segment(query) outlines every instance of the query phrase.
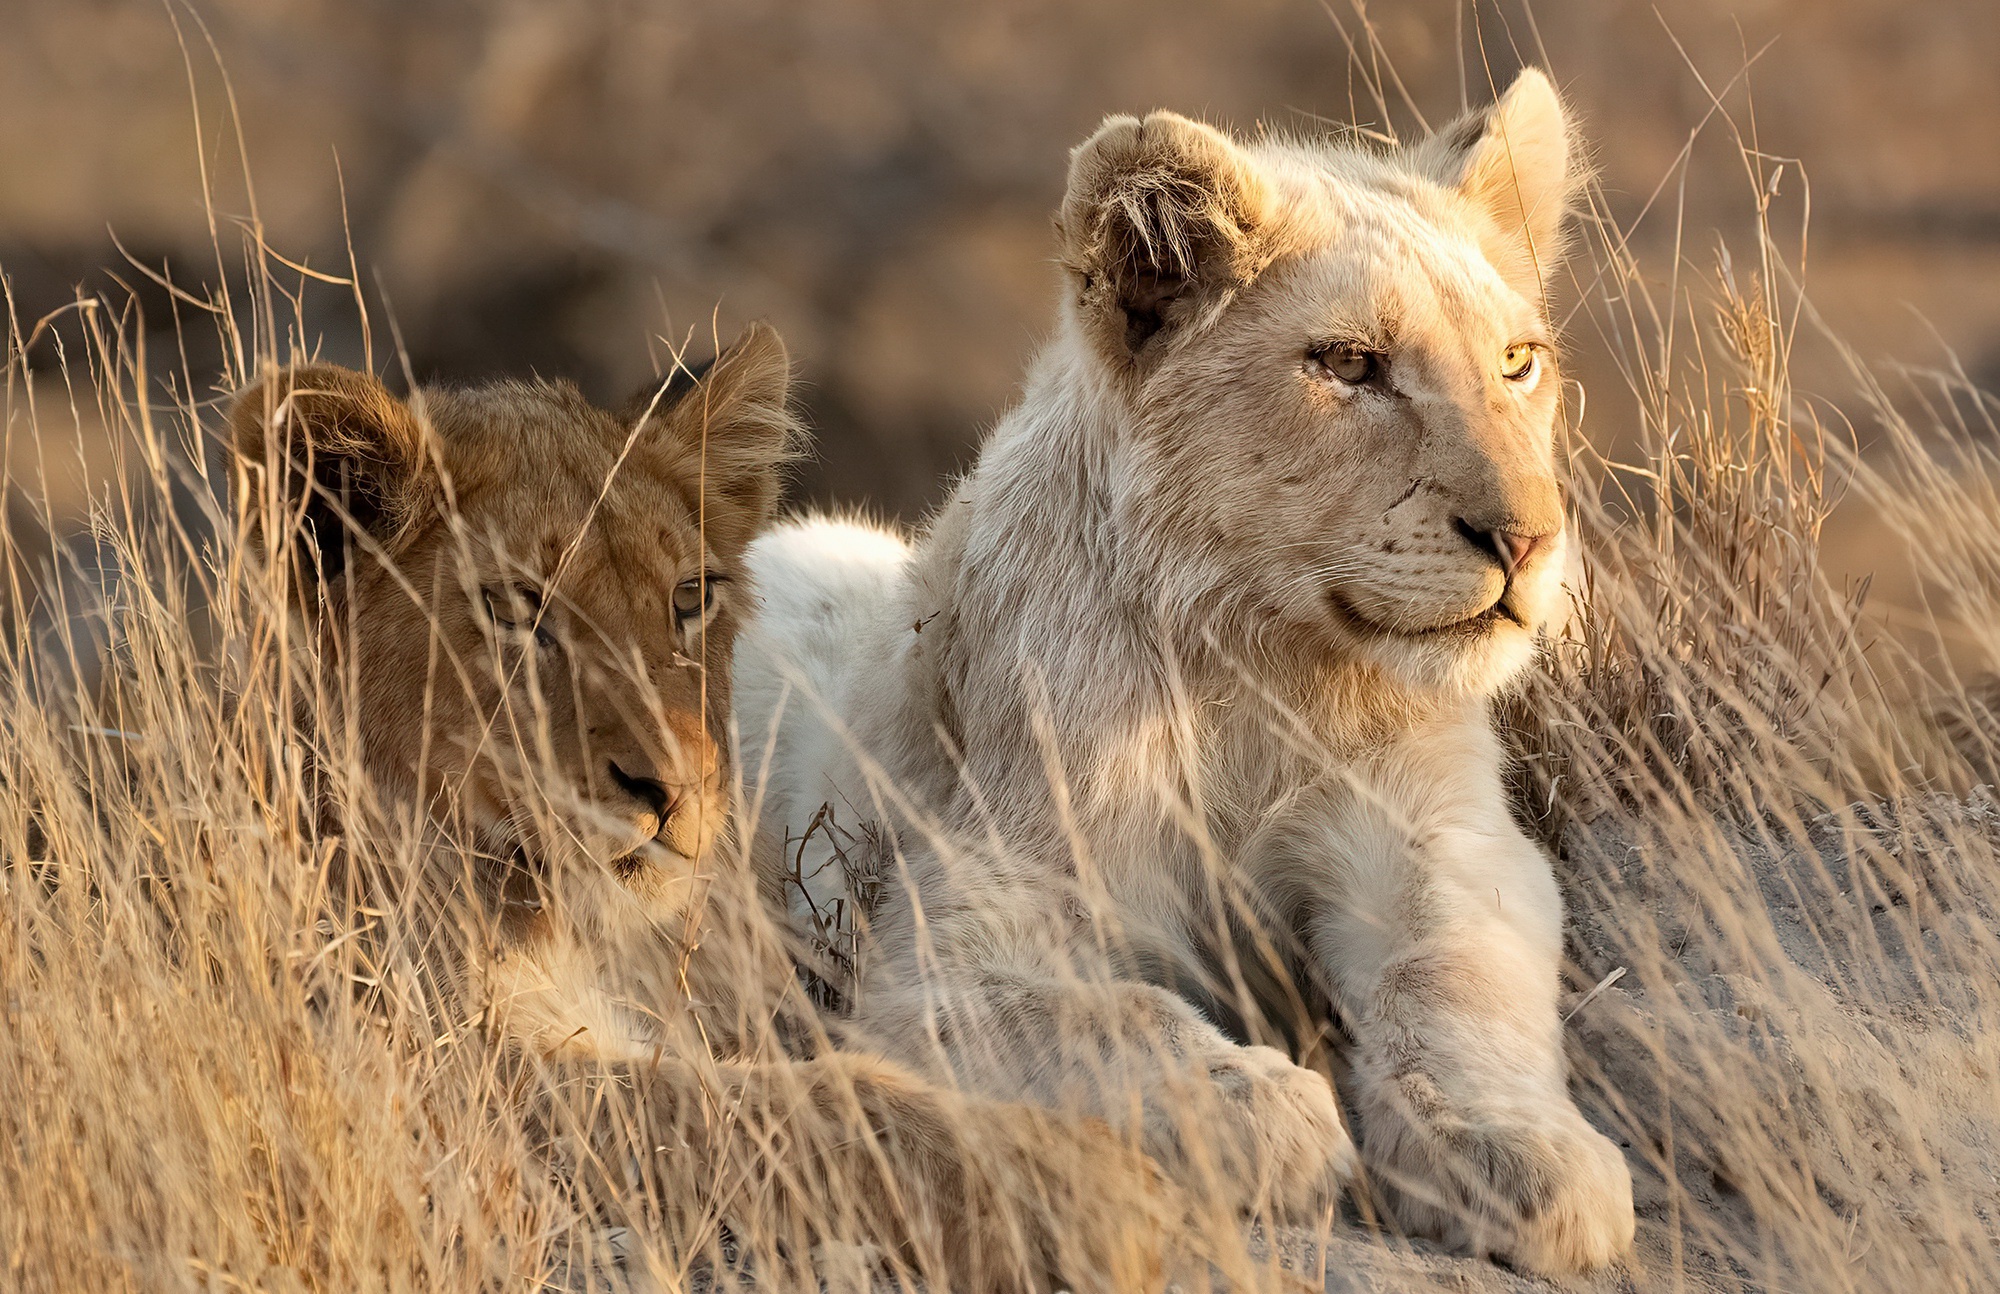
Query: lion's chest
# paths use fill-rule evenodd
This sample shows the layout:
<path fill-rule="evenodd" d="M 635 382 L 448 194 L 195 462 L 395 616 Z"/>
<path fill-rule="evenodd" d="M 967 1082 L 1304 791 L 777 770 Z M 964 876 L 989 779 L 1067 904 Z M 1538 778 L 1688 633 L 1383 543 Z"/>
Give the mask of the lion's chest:
<path fill-rule="evenodd" d="M 1178 959 L 1206 956 L 1199 951 L 1216 933 L 1241 925 L 1254 909 L 1268 919 L 1271 899 L 1257 865 L 1263 841 L 1324 800 L 1323 787 L 1357 781 L 1361 771 L 1301 756 L 1265 725 L 1217 706 L 1197 724 L 1177 725 L 1186 739 L 1145 749 L 1102 749 L 1087 763 L 1097 780 L 1078 825 L 1119 919 L 1150 955 Z"/>

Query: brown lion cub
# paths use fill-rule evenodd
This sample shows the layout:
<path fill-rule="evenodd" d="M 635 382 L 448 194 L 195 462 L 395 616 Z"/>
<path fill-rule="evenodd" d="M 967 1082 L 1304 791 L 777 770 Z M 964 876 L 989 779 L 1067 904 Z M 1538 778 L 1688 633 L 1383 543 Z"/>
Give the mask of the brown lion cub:
<path fill-rule="evenodd" d="M 1139 1288 L 1158 1283 L 1163 1213 L 1156 1169 L 1102 1125 L 962 1096 L 875 1057 L 831 1052 L 796 1060 L 774 1041 L 776 1018 L 806 1019 L 781 942 L 757 916 L 768 886 L 731 831 L 730 656 L 740 614 L 752 603 L 742 553 L 771 516 L 797 425 L 788 408 L 788 355 L 772 329 L 753 325 L 704 374 L 686 371 L 621 414 L 595 409 L 567 384 L 506 382 L 398 399 L 370 375 L 321 364 L 276 372 L 238 397 L 231 417 L 255 546 L 288 553 L 300 609 L 317 645 L 322 727 L 341 725 L 383 806 L 417 809 L 438 843 L 419 891 L 435 899 L 437 947 L 468 931 L 442 973 L 529 1066 L 545 1061 L 606 1096 L 583 1121 L 582 1181 L 608 1198 L 650 1186 L 675 1253 L 733 1235 L 764 1269 L 877 1253 L 946 1289 Z"/>

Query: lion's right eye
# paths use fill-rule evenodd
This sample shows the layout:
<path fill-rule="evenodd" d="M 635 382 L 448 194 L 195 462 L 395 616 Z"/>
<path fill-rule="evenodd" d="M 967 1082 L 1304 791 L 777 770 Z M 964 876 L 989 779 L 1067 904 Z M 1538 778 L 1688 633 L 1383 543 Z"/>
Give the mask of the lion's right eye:
<path fill-rule="evenodd" d="M 1379 353 L 1351 343 L 1337 343 L 1310 351 L 1309 358 L 1319 370 L 1348 386 L 1361 386 L 1373 381 L 1381 374 L 1382 357 Z"/>
<path fill-rule="evenodd" d="M 517 586 L 506 586 L 499 588 L 486 587 L 481 590 L 484 608 L 489 619 L 497 628 L 516 633 L 532 633 L 538 645 L 553 646 L 553 636 L 541 622 L 542 599 L 532 590 Z"/>

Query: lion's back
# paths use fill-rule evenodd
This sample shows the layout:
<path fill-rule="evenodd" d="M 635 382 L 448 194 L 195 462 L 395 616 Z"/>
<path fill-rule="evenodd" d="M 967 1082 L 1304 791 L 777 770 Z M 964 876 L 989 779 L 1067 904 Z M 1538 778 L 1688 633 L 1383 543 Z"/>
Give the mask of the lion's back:
<path fill-rule="evenodd" d="M 737 642 L 734 673 L 741 764 L 752 805 L 761 802 L 761 827 L 777 835 L 799 836 L 822 804 L 842 802 L 842 773 L 853 766 L 846 736 L 871 657 L 880 668 L 878 644 L 891 609 L 906 593 L 911 546 L 892 529 L 860 519 L 821 514 L 790 520 L 765 532 L 745 555 L 760 598 L 758 610 Z M 839 889 L 827 875 L 828 893 L 814 899 L 833 897 Z"/>

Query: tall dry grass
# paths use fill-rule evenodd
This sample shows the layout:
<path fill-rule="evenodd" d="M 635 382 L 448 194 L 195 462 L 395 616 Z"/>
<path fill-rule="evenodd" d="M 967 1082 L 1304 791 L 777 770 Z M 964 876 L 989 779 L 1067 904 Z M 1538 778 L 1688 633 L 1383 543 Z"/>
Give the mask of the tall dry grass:
<path fill-rule="evenodd" d="M 200 375 L 143 340 L 160 334 L 126 302 L 96 299 L 53 321 L 8 318 L 0 666 L 0 1273 L 21 1290 L 586 1288 L 618 1278 L 683 1289 L 734 1245 L 704 1202 L 721 1193 L 604 1116 L 599 1093 L 515 1062 L 427 968 L 436 910 L 354 887 L 333 861 L 364 823 L 366 851 L 382 870 L 416 872 L 430 843 L 420 823 L 374 802 L 338 716 L 347 700 L 314 669 L 273 574 L 247 559 L 217 405 L 261 363 L 309 351 L 314 310 L 339 308 L 356 275 L 302 274 L 263 248 L 254 225 L 219 235 L 210 288 L 175 287 L 178 328 L 217 328 L 227 367 Z M 1643 1223 L 1636 1282 L 1665 1289 L 1970 1290 L 2000 1285 L 2000 1026 L 1991 992 L 2000 979 L 2000 808 L 1980 786 L 1994 766 L 1993 694 L 1870 621 L 1862 590 L 1834 586 L 1817 560 L 1819 529 L 1833 507 L 1878 508 L 1912 543 L 1941 602 L 1938 625 L 2000 665 L 2000 522 L 1991 399 L 1949 374 L 1892 391 L 1859 363 L 1846 401 L 1814 401 L 1788 388 L 1788 355 L 1813 322 L 1773 219 L 1773 164 L 1745 143 L 1746 186 L 1765 221 L 1750 257 L 1641 266 L 1602 210 L 1564 291 L 1574 344 L 1611 346 L 1631 378 L 1628 392 L 1597 393 L 1574 430 L 1571 479 L 1583 553 L 1574 614 L 1507 715 L 1521 762 L 1521 809 L 1555 848 L 1572 912 L 1574 1058 L 1586 1107 L 1631 1148 Z M 115 473 L 76 539 L 35 460 L 100 436 L 117 447 Z M 1371 1251 L 1406 1285 L 1443 1271 L 1349 1220 L 1324 1251 L 1333 1276 Z M 1628 417 L 1644 430 L 1641 461 L 1610 464 L 1588 451 L 1592 424 Z M 653 1164 L 617 1199 L 582 1186 L 578 1164 L 623 1155 Z M 64 347 L 55 368 L 29 363 L 30 342 L 53 331 Z M 1468 1264 L 1450 1279 L 1505 1282 L 1496 1270 Z"/>
<path fill-rule="evenodd" d="M 315 803 L 324 786 L 352 785 L 353 752 L 320 748 L 308 723 L 319 707 L 280 588 L 250 566 L 216 436 L 218 401 L 260 357 L 281 352 L 280 288 L 259 274 L 248 300 L 219 273 L 215 293 L 179 298 L 192 323 L 221 331 L 228 370 L 198 377 L 144 346 L 148 322 L 113 302 L 80 301 L 70 320 L 9 320 L 6 425 L 9 465 L 59 459 L 64 444 L 109 439 L 117 466 L 107 494 L 91 503 L 84 537 L 49 505 L 44 471 L 11 472 L 0 568 L 8 582 L 0 728 L 0 888 L 6 907 L 0 966 L 6 1009 L 0 1130 L 8 1283 L 22 1290 L 484 1288 L 545 1267 L 561 1204 L 532 1165 L 527 1125 L 495 1114 L 493 1065 L 451 1043 L 462 1023 L 436 1014 L 404 966 L 383 964 L 335 898 L 334 850 Z M 54 327 L 64 349 L 56 373 L 36 372 L 25 359 L 38 331 Z M 382 857 L 419 847 L 414 833 L 386 829 L 372 847 Z"/>
<path fill-rule="evenodd" d="M 1634 1158 L 1650 1275 L 1661 1287 L 1795 1290 L 1984 1289 L 1999 1283 L 1996 1021 L 1989 990 L 2000 967 L 2000 825 L 1993 793 L 1996 540 L 1994 402 L 1956 371 L 1878 373 L 1821 329 L 1801 286 L 1805 229 L 1777 230 L 1780 181 L 1802 186 L 1799 164 L 1768 157 L 1737 137 L 1759 232 L 1747 258 L 1688 259 L 1662 273 L 1633 259 L 1601 211 L 1588 258 L 1572 268 L 1583 299 L 1571 332 L 1594 332 L 1615 350 L 1631 384 L 1611 402 L 1638 420 L 1645 452 L 1636 463 L 1606 462 L 1576 442 L 1571 477 L 1582 552 L 1574 615 L 1506 715 L 1521 765 L 1520 809 L 1554 848 L 1572 917 L 1574 1061 L 1600 1126 L 1618 1129 Z M 1885 565 L 1905 546 L 1919 561 L 1933 613 L 1890 630 L 1868 610 L 1869 579 L 1837 583 L 1820 561 L 1821 530 L 1836 508 L 1873 509 L 1883 521 Z M 1839 347 L 1854 387 L 1832 401 L 1791 389 L 1789 356 L 1801 344 Z"/>

